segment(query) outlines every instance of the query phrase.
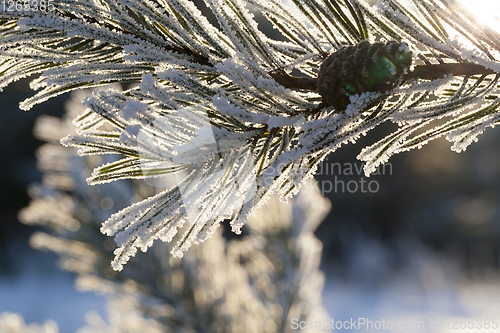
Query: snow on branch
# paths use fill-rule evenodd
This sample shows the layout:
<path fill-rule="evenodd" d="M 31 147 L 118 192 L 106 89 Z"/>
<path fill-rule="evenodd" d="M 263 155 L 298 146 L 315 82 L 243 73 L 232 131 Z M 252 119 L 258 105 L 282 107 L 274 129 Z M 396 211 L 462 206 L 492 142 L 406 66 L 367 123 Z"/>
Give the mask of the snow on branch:
<path fill-rule="evenodd" d="M 158 193 L 117 213 L 104 223 L 102 231 L 115 237 L 117 245 L 113 267 L 119 270 L 138 249 L 146 250 L 157 239 L 170 242 L 182 226 L 187 229 L 171 252 L 179 256 L 193 244 L 202 242 L 212 234 L 222 221 L 229 222 L 235 232 L 239 232 L 249 216 L 275 192 L 285 201 L 299 192 L 304 180 L 313 177 L 318 164 L 330 153 L 387 121 L 397 123 L 398 129 L 363 150 L 357 158 L 364 160 L 367 175 L 394 154 L 422 146 L 442 135 L 454 143 L 453 150 L 462 151 L 487 127 L 494 127 L 498 121 L 500 33 L 479 23 L 454 0 L 412 0 L 413 10 L 396 0 L 383 0 L 372 6 L 357 0 L 306 0 L 276 1 L 206 0 L 202 3 L 185 0 L 134 1 L 130 0 L 64 0 L 45 11 L 0 12 L 0 88 L 27 76 L 41 74 L 30 85 L 39 93 L 20 104 L 23 110 L 67 91 L 131 81 L 137 85 L 122 91 L 106 87 L 96 90 L 84 100 L 86 110 L 74 120 L 79 130 L 62 141 L 63 145 L 78 147 L 81 155 L 117 154 L 119 159 L 96 168 L 87 181 L 92 185 L 129 178 L 161 183 Z M 275 41 L 261 28 L 262 19 L 271 24 L 281 38 Z"/>

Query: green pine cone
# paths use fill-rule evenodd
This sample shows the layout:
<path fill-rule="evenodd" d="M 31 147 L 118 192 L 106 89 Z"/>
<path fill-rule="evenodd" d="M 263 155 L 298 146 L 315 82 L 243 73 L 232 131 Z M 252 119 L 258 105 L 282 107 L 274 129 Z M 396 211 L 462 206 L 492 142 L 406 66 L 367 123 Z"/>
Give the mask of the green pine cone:
<path fill-rule="evenodd" d="M 412 59 L 411 53 L 405 43 L 399 43 L 392 41 L 385 43 L 377 43 L 371 44 L 366 40 L 354 46 L 344 47 L 326 58 L 320 67 L 317 90 L 322 97 L 323 105 L 328 106 L 334 106 L 338 112 L 345 110 L 350 101 L 350 96 L 367 92 L 385 92 L 395 87 L 404 71 L 411 65 Z"/>

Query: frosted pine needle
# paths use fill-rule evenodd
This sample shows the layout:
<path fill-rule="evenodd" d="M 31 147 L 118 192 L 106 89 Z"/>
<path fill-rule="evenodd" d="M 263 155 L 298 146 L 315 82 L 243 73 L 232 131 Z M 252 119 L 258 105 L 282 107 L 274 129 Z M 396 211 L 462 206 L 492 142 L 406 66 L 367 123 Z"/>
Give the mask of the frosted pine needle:
<path fill-rule="evenodd" d="M 207 239 L 224 220 L 238 233 L 249 217 L 274 191 L 284 200 L 298 193 L 304 180 L 313 177 L 318 164 L 329 154 L 345 143 L 352 142 L 383 122 L 390 121 L 398 124 L 398 129 L 362 151 L 358 158 L 364 161 L 367 176 L 394 154 L 419 147 L 442 135 L 453 142 L 453 150 L 462 151 L 488 127 L 498 124 L 500 55 L 500 32 L 480 24 L 454 0 L 413 0 L 413 10 L 396 0 L 383 0 L 372 6 L 358 0 L 311 0 L 275 1 L 208 0 L 193 2 L 186 0 L 137 1 L 127 0 L 65 0 L 56 2 L 48 11 L 0 11 L 0 88 L 27 76 L 41 74 L 30 85 L 39 92 L 19 105 L 24 111 L 48 99 L 72 90 L 103 86 L 84 100 L 86 110 L 74 120 L 79 132 L 62 140 L 64 145 L 78 147 L 81 155 L 118 154 L 121 159 L 95 169 L 87 182 L 97 184 L 130 178 L 161 182 L 165 188 L 154 196 L 118 212 L 103 224 L 102 232 L 114 236 L 117 246 L 113 267 L 119 270 L 139 248 L 145 251 L 157 239 L 170 242 L 183 229 L 172 254 L 179 256 L 192 245 Z M 398 51 L 411 55 L 411 67 L 397 70 L 391 67 L 391 57 L 377 60 L 374 73 L 362 73 L 367 80 L 390 76 L 391 90 L 356 91 L 356 86 L 340 86 L 336 93 L 348 96 L 345 112 L 325 103 L 315 89 L 320 64 L 332 53 L 346 46 L 360 45 L 365 40 L 370 43 L 394 41 L 405 48 Z M 278 41 L 263 33 L 255 15 L 257 11 L 281 34 Z M 139 84 L 124 90 L 110 88 L 109 83 L 134 82 Z M 348 66 L 339 62 L 343 77 L 350 79 Z M 355 65 L 364 59 L 350 59 Z"/>

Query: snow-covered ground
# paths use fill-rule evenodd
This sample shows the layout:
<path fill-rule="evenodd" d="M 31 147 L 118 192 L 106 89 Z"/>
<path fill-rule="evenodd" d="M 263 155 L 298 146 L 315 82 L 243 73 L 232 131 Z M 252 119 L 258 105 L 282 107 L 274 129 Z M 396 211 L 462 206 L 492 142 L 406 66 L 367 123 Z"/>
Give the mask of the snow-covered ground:
<path fill-rule="evenodd" d="M 364 288 L 357 285 L 347 285 L 329 281 L 324 291 L 325 304 L 333 320 L 343 322 L 352 320 L 358 323 L 357 329 L 362 332 L 399 332 L 403 333 L 420 332 L 472 332 L 497 331 L 500 327 L 500 301 L 497 297 L 500 293 L 500 285 L 490 283 L 462 285 L 452 289 L 428 290 L 413 287 L 403 281 L 396 283 L 389 283 L 379 288 Z M 356 331 L 348 327 L 334 330 L 341 332 Z M 373 322 L 374 328 L 366 329 L 369 321 Z M 376 328 L 378 322 L 383 324 L 385 320 L 385 329 L 381 327 Z M 488 329 L 484 328 L 488 321 L 490 324 Z M 398 329 L 400 323 L 404 324 Z M 391 324 L 393 329 L 389 330 Z"/>
<path fill-rule="evenodd" d="M 331 316 L 326 319 L 331 326 L 331 318 L 336 324 L 340 321 L 345 328 L 331 330 L 342 332 L 354 331 L 363 332 L 493 332 L 498 325 L 500 315 L 500 283 L 492 277 L 479 283 L 466 282 L 456 267 L 431 252 L 421 248 L 412 247 L 414 251 L 409 254 L 405 269 L 398 273 L 388 274 L 385 278 L 375 281 L 369 277 L 381 274 L 375 271 L 377 254 L 375 250 L 360 249 L 359 256 L 353 257 L 348 280 L 335 279 L 335 268 L 326 272 L 327 280 L 323 295 L 324 304 Z M 0 312 L 12 312 L 21 314 L 27 323 L 37 322 L 42 323 L 51 319 L 58 323 L 60 333 L 73 332 L 85 325 L 85 315 L 91 311 L 96 311 L 106 319 L 105 299 L 90 293 L 79 292 L 74 287 L 74 275 L 57 269 L 56 264 L 57 257 L 53 254 L 24 249 L 19 257 L 17 273 L 8 276 L 0 275 Z M 460 329 L 460 319 L 462 319 L 462 327 L 474 325 L 474 329 Z M 373 329 L 365 327 L 372 321 Z M 405 325 L 403 329 L 396 328 L 401 324 Z M 372 266 L 367 265 L 367 260 L 372 261 Z M 488 321 L 490 329 L 484 328 Z M 395 327 L 391 330 L 387 328 L 391 325 Z M 467 322 L 466 318 L 475 318 Z M 316 332 L 311 329 L 305 332 Z M 353 321 L 355 328 L 350 326 Z M 379 330 L 376 325 L 382 325 Z M 370 258 L 365 257 L 371 253 Z"/>
<path fill-rule="evenodd" d="M 343 328 L 334 330 L 341 332 L 354 331 L 350 326 L 351 319 L 359 324 L 355 327 L 362 332 L 400 332 L 404 333 L 419 332 L 492 332 L 500 329 L 500 280 L 494 272 L 477 272 L 478 277 L 474 278 L 474 274 L 466 276 L 456 265 L 421 246 L 415 245 L 407 247 L 406 260 L 404 269 L 397 272 L 387 273 L 383 278 L 376 281 L 369 279 L 377 274 L 365 261 L 364 257 L 376 258 L 375 249 L 360 249 L 361 257 L 354 258 L 350 266 L 354 267 L 350 273 L 351 278 L 346 282 L 328 278 L 323 294 L 324 304 L 335 323 L 349 321 L 348 329 Z M 372 321 L 373 329 L 366 329 L 368 321 Z M 376 261 L 372 261 L 372 267 L 376 265 Z M 383 325 L 377 330 L 376 325 Z M 330 275 L 336 274 L 333 269 Z M 360 318 L 363 324 L 359 326 Z"/>
<path fill-rule="evenodd" d="M 11 312 L 21 314 L 26 323 L 36 322 L 41 323 L 51 319 L 58 323 L 60 333 L 70 333 L 85 325 L 85 315 L 90 311 L 96 311 L 105 317 L 105 298 L 94 295 L 96 294 L 78 292 L 74 286 L 74 275 L 65 271 L 59 270 L 56 266 L 57 256 L 51 253 L 44 253 L 28 248 L 28 244 L 18 256 L 17 266 L 14 273 L 10 275 L 0 275 L 0 312 Z"/>

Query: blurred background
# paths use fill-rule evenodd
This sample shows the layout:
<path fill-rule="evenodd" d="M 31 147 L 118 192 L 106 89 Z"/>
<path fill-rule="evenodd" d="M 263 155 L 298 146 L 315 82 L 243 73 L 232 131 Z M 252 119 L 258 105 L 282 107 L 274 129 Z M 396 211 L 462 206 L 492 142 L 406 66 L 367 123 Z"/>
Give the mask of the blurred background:
<path fill-rule="evenodd" d="M 22 80 L 7 87 L 0 94 L 0 154 L 3 162 L 0 167 L 0 313 L 5 311 L 19 313 L 25 316 L 26 322 L 43 322 L 49 319 L 55 320 L 58 324 L 61 332 L 73 332 L 85 323 L 85 314 L 92 309 L 104 313 L 104 299 L 89 293 L 79 293 L 74 286 L 75 275 L 57 268 L 57 255 L 51 252 L 42 252 L 31 248 L 28 242 L 31 234 L 42 228 L 29 226 L 20 223 L 17 217 L 19 210 L 28 205 L 30 199 L 27 193 L 28 187 L 32 182 L 41 182 L 42 175 L 36 164 L 36 150 L 43 142 L 36 139 L 33 135 L 33 127 L 36 119 L 43 114 L 61 117 L 64 113 L 63 105 L 68 96 L 61 96 L 35 107 L 29 112 L 20 111 L 17 104 L 34 93 L 29 87 L 29 80 Z"/>
<path fill-rule="evenodd" d="M 330 316 L 338 320 L 362 317 L 378 320 L 424 320 L 457 317 L 494 318 L 500 311 L 500 300 L 496 296 L 500 290 L 499 260 L 500 250 L 500 130 L 489 129 L 462 154 L 450 151 L 451 143 L 442 138 L 420 149 L 392 157 L 379 173 L 366 179 L 361 169 L 363 164 L 355 158 L 362 148 L 376 141 L 395 126 L 387 123 L 359 139 L 357 143 L 344 146 L 325 160 L 316 177 L 319 186 L 332 205 L 331 211 L 315 233 L 323 244 L 321 268 L 326 275 L 323 302 Z M 32 134 L 34 121 L 42 114 L 61 116 L 66 95 L 53 99 L 26 112 L 18 110 L 18 103 L 33 94 L 26 79 L 7 87 L 0 95 L 0 185 L 0 312 L 8 311 L 22 314 L 27 322 L 41 322 L 52 318 L 58 323 L 60 332 L 72 332 L 85 323 L 84 315 L 91 310 L 105 314 L 104 298 L 90 293 L 79 293 L 73 286 L 74 276 L 70 273 L 57 269 L 57 255 L 30 249 L 28 242 L 30 235 L 38 229 L 24 225 L 17 220 L 18 211 L 29 204 L 28 184 L 41 180 L 41 173 L 37 170 L 35 152 L 42 142 L 35 139 Z"/>

